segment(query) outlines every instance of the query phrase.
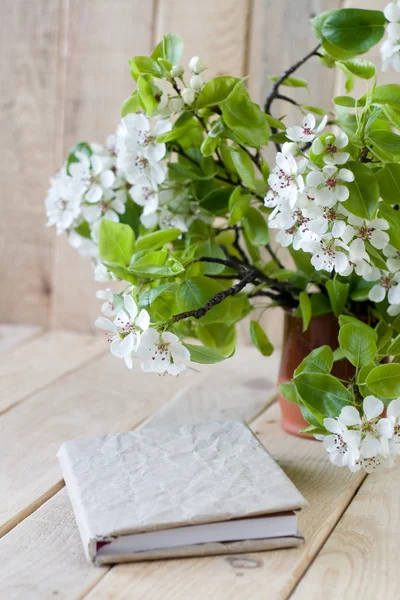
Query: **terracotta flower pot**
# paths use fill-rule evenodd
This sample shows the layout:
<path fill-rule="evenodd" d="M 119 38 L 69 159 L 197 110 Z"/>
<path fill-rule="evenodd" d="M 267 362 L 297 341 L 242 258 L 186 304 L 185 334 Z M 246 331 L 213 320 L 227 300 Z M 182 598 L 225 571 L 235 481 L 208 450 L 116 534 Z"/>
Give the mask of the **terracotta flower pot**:
<path fill-rule="evenodd" d="M 294 371 L 306 356 L 313 350 L 323 345 L 329 345 L 334 351 L 338 346 L 338 338 L 339 326 L 337 317 L 332 313 L 311 318 L 308 329 L 303 332 L 302 319 L 294 316 L 291 312 L 285 311 L 283 343 L 280 368 L 278 378 L 278 385 L 283 382 L 287 382 L 292 379 Z M 292 434 L 303 437 L 312 437 L 301 433 L 300 430 L 308 426 L 301 413 L 299 406 L 285 399 L 279 392 L 278 397 L 281 409 L 281 424 L 284 430 Z M 347 379 L 354 374 L 354 367 L 346 360 L 341 360 L 334 364 L 332 373 L 340 378 Z"/>

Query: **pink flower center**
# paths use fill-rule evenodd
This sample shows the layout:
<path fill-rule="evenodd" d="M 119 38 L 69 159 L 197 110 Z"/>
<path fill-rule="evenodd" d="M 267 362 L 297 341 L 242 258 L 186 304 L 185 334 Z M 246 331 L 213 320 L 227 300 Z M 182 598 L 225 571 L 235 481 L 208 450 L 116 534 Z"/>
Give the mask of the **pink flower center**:
<path fill-rule="evenodd" d="M 379 282 L 380 286 L 386 289 L 390 289 L 392 287 L 393 283 L 390 276 L 388 275 L 384 275 L 380 278 Z"/>
<path fill-rule="evenodd" d="M 161 356 L 161 360 L 164 361 L 167 359 L 169 359 L 169 355 L 168 344 L 161 342 L 156 346 L 156 349 L 153 356 L 152 355 L 152 360 L 156 360 L 157 355 Z"/>
<path fill-rule="evenodd" d="M 358 237 L 364 240 L 368 240 L 371 239 L 372 234 L 374 230 L 372 229 L 374 228 L 368 228 L 367 226 L 363 226 L 358 229 Z"/>
<path fill-rule="evenodd" d="M 337 180 L 336 178 L 332 176 L 333 177 L 328 177 L 326 180 L 326 186 L 331 190 L 335 188 L 337 184 Z"/>
<path fill-rule="evenodd" d="M 333 144 L 327 144 L 326 149 L 327 153 L 330 154 L 335 154 L 337 151 L 337 147 Z"/>

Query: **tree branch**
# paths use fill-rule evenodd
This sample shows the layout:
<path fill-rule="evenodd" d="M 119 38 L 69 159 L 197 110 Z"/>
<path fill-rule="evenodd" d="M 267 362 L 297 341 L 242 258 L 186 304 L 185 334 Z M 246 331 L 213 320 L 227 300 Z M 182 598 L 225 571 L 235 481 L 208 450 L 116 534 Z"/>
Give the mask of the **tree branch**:
<path fill-rule="evenodd" d="M 279 89 L 281 84 L 310 58 L 315 55 L 319 55 L 318 51 L 321 45 L 322 44 L 318 44 L 314 49 L 296 63 L 286 70 L 283 74 L 275 83 L 270 93 L 266 99 L 264 110 L 264 113 L 271 114 L 271 107 L 272 103 L 276 98 L 279 93 Z"/>
<path fill-rule="evenodd" d="M 276 262 L 279 267 L 283 269 L 285 268 L 284 266 L 278 258 L 275 252 L 272 248 L 270 244 L 266 244 L 266 248 L 270 255 L 272 259 Z"/>
<path fill-rule="evenodd" d="M 238 283 L 218 293 L 203 306 L 197 309 L 187 311 L 174 315 L 171 320 L 175 323 L 181 320 L 191 317 L 198 319 L 202 318 L 209 310 L 220 303 L 228 297 L 236 295 L 248 284 L 256 280 L 258 274 L 257 270 L 253 269 L 247 273 L 247 275 Z"/>

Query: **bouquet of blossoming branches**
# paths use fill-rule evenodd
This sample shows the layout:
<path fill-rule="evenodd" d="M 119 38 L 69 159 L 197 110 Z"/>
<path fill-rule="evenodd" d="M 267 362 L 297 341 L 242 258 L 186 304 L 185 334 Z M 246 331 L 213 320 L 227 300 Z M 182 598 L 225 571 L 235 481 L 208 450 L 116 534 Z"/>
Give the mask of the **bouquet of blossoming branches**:
<path fill-rule="evenodd" d="M 274 81 L 263 109 L 251 100 L 243 80 L 228 75 L 205 80 L 206 67 L 198 56 L 191 59 L 187 71 L 179 64 L 184 44 L 178 35 L 166 35 L 150 56 L 136 56 L 128 62 L 137 88 L 122 106 L 122 120 L 105 147 L 83 142 L 74 147 L 61 171 L 52 180 L 46 203 L 49 225 L 55 225 L 81 254 L 92 257 L 96 281 L 120 281 L 119 291 L 106 289 L 96 295 L 105 302 L 96 325 L 108 332 L 111 352 L 124 360 L 130 369 L 136 360 L 144 371 L 179 375 L 193 363 L 214 363 L 230 357 L 235 349 L 235 326 L 254 309 L 256 315 L 250 322 L 251 339 L 265 357 L 274 350 L 259 320 L 268 307 L 280 305 L 302 319 L 305 330 L 313 316 L 333 312 L 340 324 L 339 347 L 334 352 L 328 345 L 314 350 L 296 369 L 292 382 L 279 386 L 284 397 L 298 404 L 309 425 L 306 431 L 322 439 L 334 465 L 370 470 L 380 464 L 391 465 L 400 448 L 400 311 L 400 84 L 376 85 L 376 65 L 359 57 L 388 34 L 382 45 L 384 68 L 400 69 L 400 6 L 392 1 L 383 12 L 353 9 L 330 10 L 311 21 L 318 46 Z M 347 95 L 334 98 L 336 116 L 329 121 L 321 108 L 302 105 L 281 92 L 283 86 L 293 90 L 308 83 L 292 75 L 308 59 L 318 60 L 326 68 L 339 68 L 345 75 L 348 95 L 356 77 L 365 81 L 365 94 L 359 98 Z M 271 113 L 276 98 L 294 103 L 303 115 L 302 124 L 287 127 L 282 117 Z M 350 380 L 341 380 L 330 373 L 334 362 L 347 359 L 355 368 Z M 276 241 L 291 252 L 291 264 L 270 246 L 270 230 L 276 230 Z M 268 165 L 263 155 L 269 142 L 277 148 L 276 164 Z"/>

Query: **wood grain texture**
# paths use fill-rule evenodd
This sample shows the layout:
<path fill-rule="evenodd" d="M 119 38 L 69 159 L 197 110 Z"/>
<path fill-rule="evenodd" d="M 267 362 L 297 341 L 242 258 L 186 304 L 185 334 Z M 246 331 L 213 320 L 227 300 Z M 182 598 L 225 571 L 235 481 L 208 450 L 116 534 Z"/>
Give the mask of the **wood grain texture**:
<path fill-rule="evenodd" d="M 2 483 L 0 490 L 0 536 L 7 531 L 49 497 L 49 490 L 55 490 L 61 480 L 56 453 L 63 440 L 129 429 L 155 411 L 180 388 L 185 385 L 184 378 L 150 377 L 138 370 L 134 373 L 126 368 L 124 362 L 107 353 L 106 357 L 95 361 L 69 375 L 64 376 L 1 416 L 2 435 L 0 441 L 0 479 Z"/>
<path fill-rule="evenodd" d="M 4 353 L 8 352 L 17 346 L 39 335 L 42 331 L 41 327 L 37 325 L 7 324 L 0 324 L 0 353 Z"/>
<path fill-rule="evenodd" d="M 130 383 L 124 378 L 117 390 L 111 384 L 117 373 L 104 363 L 99 368 L 101 373 L 107 371 L 96 385 L 93 381 L 94 371 L 86 370 L 85 375 L 86 387 L 81 379 L 82 393 L 86 393 L 85 410 L 89 413 L 104 412 L 102 430 L 113 431 L 130 428 L 142 418 L 146 408 L 152 412 L 171 394 L 170 381 L 178 394 L 160 413 L 140 426 L 152 426 L 175 422 L 184 414 L 187 421 L 210 417 L 211 404 L 214 417 L 227 417 L 242 418 L 245 414 L 249 421 L 257 415 L 262 404 L 270 402 L 271 384 L 276 375 L 276 368 L 272 359 L 267 373 L 262 374 L 261 361 L 265 361 L 255 349 L 239 349 L 234 358 L 218 366 L 220 376 L 213 378 L 212 372 L 215 367 L 203 367 L 205 377 L 197 374 L 179 380 L 147 376 L 143 379 L 135 378 L 135 390 L 140 391 L 129 395 L 130 411 L 127 411 L 128 401 L 121 400 L 121 396 L 127 396 Z M 4 568 L 2 580 L 2 592 L 7 598 L 31 600 L 53 598 L 55 594 L 59 599 L 81 597 L 93 587 L 106 571 L 87 564 L 69 500 L 64 488 L 34 512 L 0 540 L 0 561 Z M 71 399 L 74 389 L 79 381 L 76 373 L 74 379 L 68 378 L 64 386 L 69 388 L 69 425 L 64 415 L 56 416 L 55 407 L 48 403 L 47 412 L 54 428 L 54 418 L 64 423 L 64 431 L 57 442 L 49 441 L 50 432 L 46 433 L 47 441 L 34 463 L 44 461 L 46 469 L 54 474 L 52 481 L 56 481 L 59 470 L 55 457 L 57 446 L 62 439 L 82 434 L 83 426 L 77 423 L 72 433 L 72 424 L 77 421 L 86 423 L 86 434 L 100 433 L 99 416 L 96 424 L 89 424 L 88 418 Z M 96 390 L 103 390 L 98 393 L 96 407 L 91 400 L 91 394 L 96 395 Z M 107 411 L 104 406 L 107 395 L 110 407 Z M 239 403 L 239 389 L 243 402 Z M 17 492 L 21 494 L 22 481 Z M 7 457 L 11 472 L 11 459 Z M 177 403 L 181 409 L 177 413 Z"/>
<path fill-rule="evenodd" d="M 70 148 L 81 140 L 105 143 L 107 136 L 115 131 L 120 118 L 120 107 L 123 101 L 134 89 L 134 83 L 130 75 L 127 61 L 132 55 L 149 54 L 152 44 L 153 1 L 123 0 L 112 2 L 108 0 L 69 0 L 68 25 L 65 29 L 67 54 L 65 63 L 64 110 L 64 120 L 62 148 L 62 160 L 64 160 Z M 95 297 L 95 290 L 102 286 L 93 281 L 93 272 L 88 260 L 81 257 L 69 245 L 66 238 L 58 238 L 54 269 L 54 295 L 51 322 L 54 327 L 83 330 L 94 328 L 94 321 L 99 313 L 99 304 Z"/>
<path fill-rule="evenodd" d="M 207 67 L 205 74 L 206 79 L 219 75 L 226 75 L 243 76 L 245 70 L 248 27 L 248 22 L 250 15 L 251 0 L 204 0 L 200 1 L 192 0 L 159 0 L 156 28 L 157 42 L 166 33 L 178 33 L 183 39 L 186 46 L 181 64 L 186 70 L 188 61 L 192 56 L 200 55 Z"/>
<path fill-rule="evenodd" d="M 102 336 L 91 334 L 85 335 L 67 332 L 51 331 L 29 341 L 10 352 L 0 365 L 0 415 L 26 398 L 34 394 L 62 376 L 107 352 L 107 347 Z"/>
<path fill-rule="evenodd" d="M 364 475 L 360 473 L 355 476 L 330 464 L 321 445 L 313 440 L 304 440 L 288 435 L 278 426 L 279 410 L 275 404 L 252 423 L 252 427 L 269 451 L 310 503 L 299 515 L 299 529 L 305 534 L 306 544 L 300 548 L 230 557 L 221 556 L 197 559 L 183 559 L 116 566 L 107 574 L 88 596 L 88 600 L 125 600 L 135 595 L 135 599 L 146 599 L 150 594 L 153 600 L 182 598 L 189 597 L 193 600 L 204 598 L 206 581 L 207 593 L 219 600 L 264 599 L 267 589 L 269 597 L 275 600 L 287 597 L 319 550 L 351 500 Z"/>
<path fill-rule="evenodd" d="M 399 597 L 400 575 L 398 564 L 398 540 L 400 528 L 400 472 L 398 467 L 391 471 L 384 470 L 367 477 L 348 509 L 318 556 L 293 594 L 293 600 L 312 600 L 321 597 L 321 591 L 331 600 L 359 598 L 381 598 L 394 599 Z"/>
<path fill-rule="evenodd" d="M 46 192 L 48 176 L 55 170 L 54 149 L 58 41 L 59 27 L 59 2 L 51 0 L 4 0 L 0 5 L 0 49 L 2 60 L 0 75 L 0 145 L 2 159 L 0 169 L 2 184 L 0 204 L 2 213 L 0 224 L 0 278 L 3 293 L 0 308 L 0 321 L 26 323 L 47 324 L 52 283 L 51 278 L 51 253 L 53 233 L 46 229 L 43 201 Z"/>

